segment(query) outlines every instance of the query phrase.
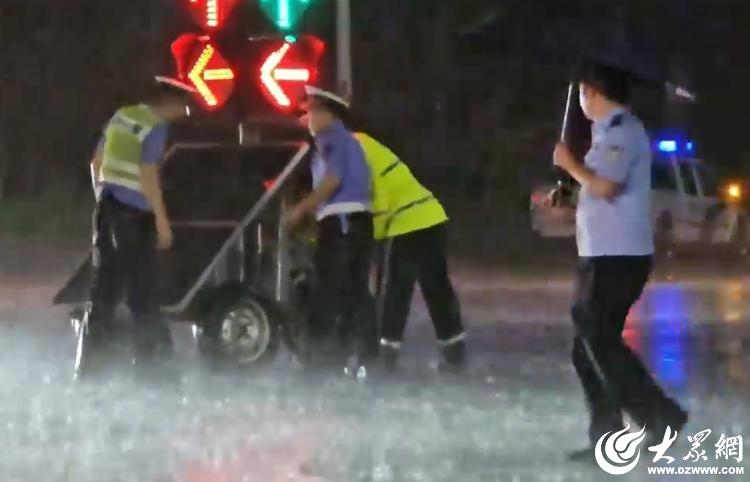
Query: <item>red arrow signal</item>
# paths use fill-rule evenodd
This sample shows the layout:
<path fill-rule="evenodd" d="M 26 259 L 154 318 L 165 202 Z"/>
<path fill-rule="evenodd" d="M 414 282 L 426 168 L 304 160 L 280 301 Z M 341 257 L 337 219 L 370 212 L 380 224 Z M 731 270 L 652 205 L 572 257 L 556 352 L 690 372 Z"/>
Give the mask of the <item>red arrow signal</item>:
<path fill-rule="evenodd" d="M 221 28 L 229 16 L 239 0 L 188 0 L 188 8 L 195 22 L 204 29 L 213 31 Z"/>
<path fill-rule="evenodd" d="M 306 66 L 291 65 L 290 52 L 293 48 L 293 44 L 285 43 L 267 56 L 260 69 L 260 81 L 264 92 L 277 107 L 283 109 L 289 109 L 301 94 L 305 84 L 311 81 L 315 71 Z"/>
<path fill-rule="evenodd" d="M 214 110 L 223 106 L 234 90 L 234 83 L 235 75 L 229 64 L 212 43 L 205 43 L 199 54 L 193 63 L 187 75 L 188 78 L 198 91 L 207 109 Z"/>
<path fill-rule="evenodd" d="M 172 51 L 177 67 L 177 77 L 193 86 L 198 91 L 195 95 L 202 108 L 212 112 L 222 110 L 229 101 L 234 106 L 229 115 L 248 116 L 258 116 L 269 115 L 272 108 L 274 114 L 289 113 L 304 96 L 304 86 L 316 82 L 318 64 L 326 45 L 316 37 L 305 35 L 299 37 L 296 42 L 287 42 L 279 38 L 251 38 L 244 44 L 234 43 L 223 38 L 216 39 L 192 33 L 187 33 L 179 36 L 172 44 Z"/>

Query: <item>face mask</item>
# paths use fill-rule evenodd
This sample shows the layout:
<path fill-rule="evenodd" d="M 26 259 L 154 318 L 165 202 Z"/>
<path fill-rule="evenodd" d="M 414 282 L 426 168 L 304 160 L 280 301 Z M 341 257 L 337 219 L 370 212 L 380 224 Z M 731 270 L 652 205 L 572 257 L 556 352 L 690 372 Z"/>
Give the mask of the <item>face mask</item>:
<path fill-rule="evenodd" d="M 585 96 L 584 89 L 580 88 L 582 89 L 579 89 L 579 104 L 581 108 L 585 113 L 586 110 L 586 106 L 587 104 Z"/>

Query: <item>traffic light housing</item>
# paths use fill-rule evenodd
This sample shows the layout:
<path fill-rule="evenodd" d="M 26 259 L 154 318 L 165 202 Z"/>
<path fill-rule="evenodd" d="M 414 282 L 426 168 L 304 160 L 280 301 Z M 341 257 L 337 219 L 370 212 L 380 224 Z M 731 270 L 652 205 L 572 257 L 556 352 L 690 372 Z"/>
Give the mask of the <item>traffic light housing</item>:
<path fill-rule="evenodd" d="M 178 78 L 197 88 L 196 101 L 207 111 L 214 112 L 230 107 L 241 116 L 279 114 L 294 111 L 304 95 L 304 85 L 316 82 L 319 63 L 326 46 L 319 38 L 306 35 L 296 38 L 294 42 L 274 37 L 254 38 L 230 41 L 192 34 L 183 34 L 172 45 L 172 52 L 176 62 Z"/>

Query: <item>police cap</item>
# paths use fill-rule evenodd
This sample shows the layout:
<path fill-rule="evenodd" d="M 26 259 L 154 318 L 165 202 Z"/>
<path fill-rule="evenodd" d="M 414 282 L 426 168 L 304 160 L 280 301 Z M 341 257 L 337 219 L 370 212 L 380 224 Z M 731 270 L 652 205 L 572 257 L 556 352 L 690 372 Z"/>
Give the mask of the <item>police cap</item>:
<path fill-rule="evenodd" d="M 343 97 L 332 91 L 323 89 L 312 85 L 306 85 L 305 90 L 307 98 L 303 108 L 308 111 L 314 106 L 322 107 L 338 118 L 343 120 L 347 117 L 350 109 L 350 102 Z"/>

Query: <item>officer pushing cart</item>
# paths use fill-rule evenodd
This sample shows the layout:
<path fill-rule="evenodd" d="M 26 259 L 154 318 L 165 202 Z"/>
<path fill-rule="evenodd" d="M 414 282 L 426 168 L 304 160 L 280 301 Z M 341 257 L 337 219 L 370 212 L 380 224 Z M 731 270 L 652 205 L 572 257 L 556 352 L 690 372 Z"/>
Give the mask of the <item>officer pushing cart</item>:
<path fill-rule="evenodd" d="M 102 348 L 107 324 L 113 316 L 123 287 L 127 293 L 127 302 L 136 326 L 134 333 L 135 360 L 139 365 L 151 362 L 171 347 L 169 328 L 160 318 L 155 298 L 156 286 L 154 282 L 156 275 L 155 251 L 169 249 L 174 240 L 162 193 L 159 176 L 159 166 L 166 149 L 168 123 L 186 115 L 188 95 L 195 90 L 177 80 L 158 77 L 156 89 L 144 103 L 122 107 L 109 120 L 91 163 L 91 168 L 97 199 L 94 221 L 94 276 L 87 319 L 88 328 L 79 348 L 75 371 L 80 376 L 93 355 Z"/>
<path fill-rule="evenodd" d="M 72 305 L 71 318 L 77 345 L 76 375 L 91 373 L 118 354 L 110 340 L 134 333 L 136 361 L 151 366 L 171 351 L 168 322 L 191 322 L 200 353 L 211 360 L 247 369 L 273 358 L 282 343 L 297 353 L 304 309 L 299 310 L 304 288 L 291 283 L 292 274 L 309 270 L 309 239 L 289 236 L 284 221 L 285 211 L 310 150 L 304 131 L 291 119 L 278 125 L 273 132 L 252 143 L 232 141 L 223 130 L 211 142 L 201 122 L 186 121 L 172 126 L 167 143 L 158 111 L 147 104 L 122 108 L 109 123 L 93 161 L 98 198 L 96 248 L 53 299 L 56 304 Z M 164 101 L 176 118 L 186 113 L 184 95 L 173 90 L 182 84 L 170 81 L 167 87 L 160 87 L 157 106 Z M 139 171 L 152 169 L 162 195 L 159 216 L 151 206 L 160 200 L 149 200 L 140 183 Z M 120 288 L 126 288 L 127 308 L 135 322 L 133 331 L 120 326 Z M 169 217 L 158 228 L 156 218 L 169 210 Z M 157 246 L 165 247 L 172 246 L 156 255 Z"/>

